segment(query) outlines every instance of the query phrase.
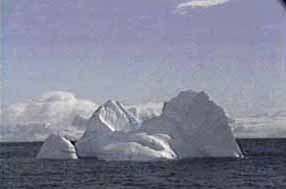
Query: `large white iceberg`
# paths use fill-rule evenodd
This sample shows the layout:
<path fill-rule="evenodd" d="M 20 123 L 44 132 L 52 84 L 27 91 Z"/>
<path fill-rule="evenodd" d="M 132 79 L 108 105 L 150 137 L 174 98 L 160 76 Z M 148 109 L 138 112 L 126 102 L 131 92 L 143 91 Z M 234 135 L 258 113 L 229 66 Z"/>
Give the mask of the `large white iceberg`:
<path fill-rule="evenodd" d="M 109 101 L 97 109 L 91 118 L 88 122 L 88 127 L 82 138 L 77 142 L 76 147 L 80 157 L 95 157 L 107 160 L 129 160 L 148 161 L 162 159 L 174 159 L 192 157 L 241 157 L 242 153 L 233 136 L 230 128 L 228 124 L 228 119 L 223 111 L 220 107 L 210 100 L 208 96 L 203 92 L 184 91 L 165 104 L 161 115 L 153 118 L 142 123 L 128 111 L 126 107 L 116 101 Z"/>
<path fill-rule="evenodd" d="M 46 139 L 39 152 L 36 158 L 39 159 L 77 159 L 76 149 L 72 143 L 64 137 L 60 135 L 52 134 Z"/>
<path fill-rule="evenodd" d="M 184 91 L 164 105 L 162 115 L 145 122 L 142 129 L 148 133 L 156 134 L 160 133 L 168 135 L 172 138 L 170 145 L 174 148 L 178 158 L 197 157 L 238 157 L 242 156 L 240 149 L 233 136 L 231 129 L 228 124 L 228 119 L 224 113 L 223 109 L 210 100 L 206 93 L 202 92 Z"/>

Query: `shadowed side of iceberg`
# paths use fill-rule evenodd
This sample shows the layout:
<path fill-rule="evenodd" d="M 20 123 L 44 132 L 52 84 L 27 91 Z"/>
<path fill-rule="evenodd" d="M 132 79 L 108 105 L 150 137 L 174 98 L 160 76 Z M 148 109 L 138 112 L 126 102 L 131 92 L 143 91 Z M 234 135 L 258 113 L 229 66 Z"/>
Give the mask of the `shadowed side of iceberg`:
<path fill-rule="evenodd" d="M 171 145 L 176 151 L 178 158 L 199 157 L 241 157 L 243 156 L 241 151 L 233 136 L 230 126 L 228 124 L 228 119 L 223 110 L 223 109 L 210 100 L 208 96 L 205 92 L 195 92 L 190 90 L 181 92 L 178 96 L 165 103 L 163 110 L 162 115 L 145 122 L 142 127 L 142 130 L 152 134 L 161 133 L 169 135 L 172 138 Z"/>

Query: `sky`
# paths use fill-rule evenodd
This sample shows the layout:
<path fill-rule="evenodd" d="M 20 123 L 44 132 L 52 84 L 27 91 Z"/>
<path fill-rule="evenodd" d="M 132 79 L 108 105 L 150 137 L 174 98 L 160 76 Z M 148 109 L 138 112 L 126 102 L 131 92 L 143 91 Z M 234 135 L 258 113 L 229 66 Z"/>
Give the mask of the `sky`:
<path fill-rule="evenodd" d="M 3 52 L 2 61 L 4 83 L 2 95 L 6 104 L 24 101 L 42 94 L 46 92 L 59 90 L 72 92 L 81 98 L 91 99 L 98 103 L 102 103 L 110 98 L 132 104 L 166 100 L 176 95 L 179 91 L 189 89 L 206 91 L 216 102 L 224 107 L 230 112 L 257 112 L 275 108 L 282 109 L 286 107 L 286 57 L 286 31 L 286 12 L 276 0 L 158 0 L 87 0 L 83 1 L 75 0 L 1 0 L 3 4 L 2 19 Z"/>

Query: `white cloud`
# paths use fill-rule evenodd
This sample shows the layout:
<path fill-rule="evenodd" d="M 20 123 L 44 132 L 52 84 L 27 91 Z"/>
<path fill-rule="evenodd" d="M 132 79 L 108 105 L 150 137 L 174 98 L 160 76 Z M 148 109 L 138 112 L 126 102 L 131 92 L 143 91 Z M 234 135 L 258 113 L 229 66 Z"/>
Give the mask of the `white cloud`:
<path fill-rule="evenodd" d="M 228 2 L 231 0 L 191 0 L 193 1 L 184 2 L 177 5 L 176 10 L 178 13 L 185 14 L 187 13 L 189 9 L 194 8 L 206 8 L 214 6 L 223 4 Z"/>
<path fill-rule="evenodd" d="M 64 133 L 68 131 L 73 135 L 78 135 L 78 133 L 83 132 L 83 128 L 80 128 L 72 126 L 72 123 L 75 116 L 80 116 L 84 118 L 89 118 L 98 106 L 94 102 L 87 100 L 79 99 L 73 94 L 68 92 L 58 91 L 47 93 L 39 97 L 24 103 L 19 103 L 8 106 L 3 112 L 3 118 L 2 123 L 0 126 L 5 136 L 6 140 L 40 140 L 46 137 L 52 133 Z"/>

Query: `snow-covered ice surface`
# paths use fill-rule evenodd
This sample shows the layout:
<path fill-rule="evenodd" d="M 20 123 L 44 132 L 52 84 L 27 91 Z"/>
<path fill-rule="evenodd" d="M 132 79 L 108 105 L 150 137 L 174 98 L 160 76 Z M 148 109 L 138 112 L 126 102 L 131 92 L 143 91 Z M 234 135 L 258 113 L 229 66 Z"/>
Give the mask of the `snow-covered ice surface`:
<path fill-rule="evenodd" d="M 122 131 L 127 132 L 133 130 L 137 127 L 139 127 L 140 123 L 138 119 L 130 112 L 121 103 L 117 101 L 110 100 L 98 108 L 92 116 L 88 124 L 89 124 L 88 131 L 89 133 L 89 129 L 93 129 L 94 128 L 98 129 L 99 127 L 105 129 L 109 131 Z M 97 127 L 92 127 L 95 125 Z"/>
<path fill-rule="evenodd" d="M 76 149 L 72 143 L 64 137 L 60 135 L 52 134 L 46 139 L 39 152 L 36 158 L 39 159 L 77 159 Z"/>
<path fill-rule="evenodd" d="M 176 157 L 169 144 L 165 140 L 168 138 L 160 135 L 156 136 L 149 135 L 143 132 L 138 132 L 142 122 L 136 118 L 126 107 L 117 101 L 108 101 L 97 109 L 89 120 L 87 129 L 83 136 L 76 144 L 77 151 L 80 157 L 95 157 L 107 160 L 131 160 L 146 161 L 163 158 L 172 159 Z"/>
<path fill-rule="evenodd" d="M 5 108 L 3 112 L 3 119 L 1 125 L 2 136 L 1 141 L 32 141 L 43 140 L 51 134 L 56 133 L 67 134 L 79 138 L 86 128 L 79 125 L 72 124 L 75 117 L 79 116 L 87 120 L 98 106 L 94 103 L 92 101 L 77 99 L 74 94 L 68 92 L 58 91 L 47 93 L 38 98 L 31 100 L 27 102 L 14 104 Z"/>
<path fill-rule="evenodd" d="M 141 132 L 143 133 L 133 133 L 124 135 L 114 140 L 106 145 L 99 151 L 98 156 L 100 159 L 111 160 L 126 160 L 145 161 L 149 161 L 161 159 L 175 159 L 176 155 L 169 144 L 164 140 L 166 138 L 149 134 Z"/>
<path fill-rule="evenodd" d="M 97 156 L 104 146 L 112 142 L 114 138 L 118 138 L 120 133 L 125 133 L 129 131 L 135 130 L 136 127 L 139 127 L 139 121 L 129 112 L 124 107 L 124 106 L 117 101 L 113 101 L 109 100 L 95 111 L 92 116 L 87 122 L 87 128 L 84 134 L 81 138 L 76 144 L 79 156 L 84 157 L 93 157 Z"/>
<path fill-rule="evenodd" d="M 232 134 L 232 132 L 228 124 L 228 119 L 222 109 L 213 102 L 209 100 L 209 97 L 203 92 L 184 91 L 164 105 L 161 115 L 158 115 L 153 118 L 142 123 L 125 107 L 117 101 L 109 101 L 97 109 L 89 121 L 87 130 L 81 139 L 77 142 L 76 147 L 80 157 L 96 157 L 107 160 L 129 160 L 148 161 L 162 159 L 172 159 L 192 157 L 241 157 L 242 154 Z"/>

